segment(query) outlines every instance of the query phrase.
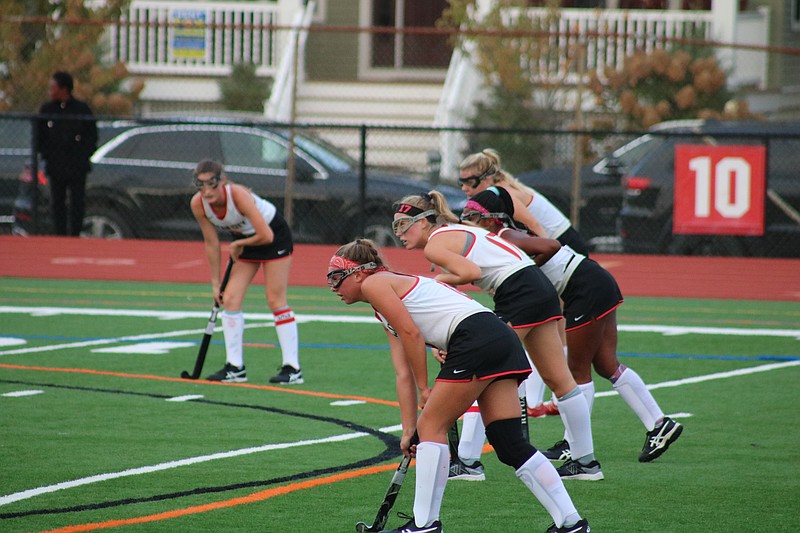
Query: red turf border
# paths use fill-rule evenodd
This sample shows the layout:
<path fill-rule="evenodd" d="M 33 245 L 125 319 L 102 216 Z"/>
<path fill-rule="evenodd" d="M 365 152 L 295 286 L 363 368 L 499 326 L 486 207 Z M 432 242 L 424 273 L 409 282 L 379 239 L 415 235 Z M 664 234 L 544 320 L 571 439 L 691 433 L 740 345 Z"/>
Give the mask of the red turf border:
<path fill-rule="evenodd" d="M 136 281 L 207 282 L 209 275 L 201 242 L 137 240 L 114 241 L 63 237 L 34 237 L 0 236 L 0 277 Z M 725 258 L 677 257 L 599 254 L 592 256 L 614 275 L 626 296 L 676 297 L 800 301 L 800 259 Z M 337 246 L 317 245 L 297 245 L 289 284 L 300 286 L 323 286 L 328 260 Z M 401 249 L 384 249 L 385 259 L 395 270 L 430 276 L 430 266 L 419 251 L 408 251 Z"/>

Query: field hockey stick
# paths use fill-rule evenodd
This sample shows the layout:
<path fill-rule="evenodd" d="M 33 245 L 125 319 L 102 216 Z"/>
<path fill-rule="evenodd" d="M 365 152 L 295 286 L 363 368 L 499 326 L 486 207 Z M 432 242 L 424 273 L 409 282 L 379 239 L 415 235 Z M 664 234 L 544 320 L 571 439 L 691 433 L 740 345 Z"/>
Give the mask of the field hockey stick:
<path fill-rule="evenodd" d="M 453 425 L 448 431 L 447 435 L 448 443 L 451 459 L 453 461 L 458 459 L 458 449 L 460 440 L 458 424 L 458 420 L 456 420 Z"/>
<path fill-rule="evenodd" d="M 196 360 L 193 372 L 191 374 L 185 370 L 181 372 L 181 378 L 194 380 L 199 379 L 204 363 L 209 346 L 217 321 L 217 317 L 219 310 L 219 306 L 215 298 L 211 314 L 205 329 L 204 334 Z M 220 293 L 224 292 L 226 286 L 228 282 L 233 264 L 233 260 L 230 258 L 220 286 Z"/>
<path fill-rule="evenodd" d="M 411 459 L 411 456 L 404 456 L 395 472 L 394 473 L 384 498 L 380 506 L 372 525 L 369 525 L 364 522 L 358 522 L 355 526 L 356 532 L 377 532 L 382 531 L 388 520 L 389 513 L 395 502 L 407 473 Z M 412 445 L 420 442 L 416 431 L 411 441 Z"/>
<path fill-rule="evenodd" d="M 524 440 L 528 443 L 530 443 L 529 426 L 529 419 L 527 411 L 527 401 L 525 396 L 520 396 L 519 399 L 521 410 L 521 422 L 522 436 Z"/>

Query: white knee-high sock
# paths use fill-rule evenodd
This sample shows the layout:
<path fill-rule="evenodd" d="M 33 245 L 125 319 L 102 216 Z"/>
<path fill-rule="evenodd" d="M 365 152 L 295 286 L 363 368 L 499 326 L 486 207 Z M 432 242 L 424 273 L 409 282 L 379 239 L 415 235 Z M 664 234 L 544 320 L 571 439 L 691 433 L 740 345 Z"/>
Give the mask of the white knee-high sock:
<path fill-rule="evenodd" d="M 643 381 L 637 373 L 629 368 L 625 367 L 618 378 L 612 382 L 614 388 L 637 415 L 647 430 L 652 431 L 659 420 L 664 417 L 664 414 Z"/>
<path fill-rule="evenodd" d="M 590 383 L 583 384 L 579 384 L 578 386 L 587 402 L 590 414 L 591 414 L 593 408 L 593 404 L 595 392 L 595 387 L 593 381 L 588 382 Z"/>
<path fill-rule="evenodd" d="M 534 369 L 525 381 L 525 393 L 528 406 L 533 407 L 540 405 L 543 401 L 546 386 L 538 372 Z"/>
<path fill-rule="evenodd" d="M 573 524 L 581 519 L 561 479 L 554 466 L 538 451 L 516 471 L 516 475 L 529 489 L 550 514 L 556 526 L 560 528 L 566 523 Z"/>
<path fill-rule="evenodd" d="M 244 325 L 244 319 L 242 311 L 230 312 L 224 310 L 221 316 L 226 349 L 226 361 L 232 365 L 239 367 L 243 367 L 243 349 L 242 349 Z"/>
<path fill-rule="evenodd" d="M 417 445 L 416 464 L 416 486 L 413 511 L 417 527 L 426 527 L 439 518 L 442 500 L 448 477 L 449 469 L 449 451 L 447 445 L 433 442 L 422 442 Z"/>
<path fill-rule="evenodd" d="M 273 311 L 276 330 L 282 353 L 282 364 L 291 366 L 296 369 L 300 369 L 299 358 L 299 350 L 298 329 L 294 314 L 291 307 L 287 306 Z"/>
<path fill-rule="evenodd" d="M 474 404 L 463 416 L 463 421 L 460 439 L 458 449 L 458 454 L 461 459 L 470 464 L 480 459 L 486 435 L 485 428 L 482 418 L 476 404 Z"/>
<path fill-rule="evenodd" d="M 577 460 L 585 458 L 589 460 L 593 459 L 593 447 L 591 423 L 588 405 L 585 398 L 577 386 L 574 390 L 559 398 L 558 403 L 560 414 L 565 427 L 567 439 L 573 459 Z"/>

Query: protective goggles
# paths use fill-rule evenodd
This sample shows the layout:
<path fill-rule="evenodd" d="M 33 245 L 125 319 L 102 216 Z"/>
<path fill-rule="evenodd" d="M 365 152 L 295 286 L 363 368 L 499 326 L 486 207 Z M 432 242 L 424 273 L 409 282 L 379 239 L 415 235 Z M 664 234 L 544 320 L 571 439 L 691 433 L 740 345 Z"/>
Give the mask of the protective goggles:
<path fill-rule="evenodd" d="M 405 216 L 395 219 L 392 223 L 392 230 L 395 235 L 402 235 L 406 232 L 418 221 L 431 215 L 435 215 L 436 211 L 434 210 L 428 210 L 413 216 Z"/>
<path fill-rule="evenodd" d="M 466 185 L 471 188 L 477 188 L 481 181 L 482 181 L 492 174 L 495 169 L 492 164 L 487 171 L 482 174 L 478 176 L 470 176 L 463 178 L 459 178 L 458 180 L 462 185 Z"/>
<path fill-rule="evenodd" d="M 194 176 L 192 182 L 194 186 L 197 190 L 202 190 L 204 186 L 209 186 L 214 189 L 217 188 L 221 180 L 221 175 L 215 175 L 205 180 L 201 180 Z"/>
<path fill-rule="evenodd" d="M 334 290 L 338 289 L 346 278 L 352 274 L 359 271 L 377 269 L 377 264 L 374 262 L 370 262 L 348 269 L 336 269 L 327 273 L 327 283 L 330 288 Z"/>
<path fill-rule="evenodd" d="M 467 221 L 474 224 L 478 224 L 480 220 L 485 219 L 495 219 L 506 220 L 508 217 L 506 213 L 483 213 L 476 211 L 466 213 L 462 213 L 460 216 L 460 221 Z"/>

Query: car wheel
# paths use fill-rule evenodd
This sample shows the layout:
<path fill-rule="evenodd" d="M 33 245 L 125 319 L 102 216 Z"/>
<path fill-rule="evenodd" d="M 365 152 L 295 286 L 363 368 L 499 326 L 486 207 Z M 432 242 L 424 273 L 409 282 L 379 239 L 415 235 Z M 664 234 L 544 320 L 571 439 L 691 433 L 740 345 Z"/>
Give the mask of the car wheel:
<path fill-rule="evenodd" d="M 675 255 L 706 256 L 742 256 L 746 255 L 746 251 L 743 245 L 736 237 L 728 236 L 713 236 L 679 235 L 673 237 L 668 249 L 669 253 Z"/>
<path fill-rule="evenodd" d="M 81 232 L 81 237 L 88 238 L 119 239 L 132 238 L 135 236 L 130 225 L 125 219 L 123 215 L 114 209 L 105 207 L 90 207 L 87 208 L 83 223 L 83 228 Z"/>
<path fill-rule="evenodd" d="M 377 245 L 381 247 L 395 247 L 400 246 L 400 242 L 393 233 L 391 229 L 391 220 L 381 216 L 372 216 L 367 219 L 364 230 L 364 237 L 371 240 Z"/>

